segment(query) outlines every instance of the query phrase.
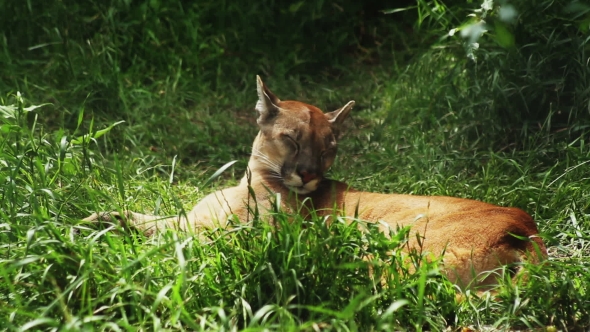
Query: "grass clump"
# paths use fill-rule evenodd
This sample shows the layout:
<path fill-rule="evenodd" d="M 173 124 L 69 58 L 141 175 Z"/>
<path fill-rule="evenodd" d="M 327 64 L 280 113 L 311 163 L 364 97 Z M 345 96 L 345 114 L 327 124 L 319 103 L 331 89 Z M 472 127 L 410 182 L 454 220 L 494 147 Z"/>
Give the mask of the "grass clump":
<path fill-rule="evenodd" d="M 587 65 L 587 6 L 579 1 L 528 1 L 495 3 L 482 12 L 480 3 L 421 1 L 390 5 L 371 2 L 239 3 L 124 2 L 79 4 L 71 2 L 6 3 L 0 39 L 0 196 L 0 326 L 8 330 L 142 329 L 147 330 L 265 330 L 442 330 L 448 328 L 546 329 L 583 330 L 589 328 L 588 277 L 588 227 L 590 218 Z M 352 98 L 357 102 L 330 176 L 367 191 L 466 197 L 521 208 L 532 214 L 550 251 L 550 260 L 542 265 L 526 267 L 529 282 L 512 284 L 502 279 L 494 295 L 459 291 L 440 276 L 436 262 L 423 261 L 419 255 L 399 256 L 407 237 L 404 229 L 388 238 L 360 220 L 306 219 L 276 211 L 267 218 L 225 230 L 212 230 L 203 243 L 194 234 L 169 231 L 151 239 L 113 225 L 98 227 L 80 222 L 93 210 L 127 210 L 164 215 L 183 213 L 210 191 L 234 184 L 244 171 L 255 131 L 255 74 L 262 74 L 278 96 L 308 102 L 330 112 Z M 478 37 L 478 50 L 456 30 L 484 20 L 489 31 Z M 208 182 L 209 175 L 232 159 L 239 161 L 216 181 Z M 498 13 L 508 3 L 518 13 L 515 21 L 503 22 Z"/>
<path fill-rule="evenodd" d="M 464 125 L 463 134 L 472 141 L 478 139 L 504 145 L 513 144 L 519 147 L 526 132 L 543 130 L 567 140 L 577 138 L 588 130 L 585 122 L 589 119 L 588 106 L 590 95 L 586 83 L 590 74 L 587 58 L 590 6 L 577 1 L 529 1 L 513 2 L 483 1 L 470 7 L 461 2 L 417 1 L 421 28 L 439 38 L 432 47 L 414 59 L 410 67 L 400 73 L 397 84 L 388 91 L 388 107 L 415 109 L 410 114 L 420 118 L 420 126 L 435 126 L 439 122 L 450 124 L 457 118 Z"/>
<path fill-rule="evenodd" d="M 414 271 L 408 270 L 399 254 L 407 235 L 407 229 L 386 238 L 374 225 L 367 225 L 369 232 L 360 231 L 357 223 L 315 218 L 309 221 L 278 211 L 271 215 L 272 223 L 259 221 L 225 230 L 212 230 L 204 243 L 189 233 L 166 232 L 151 240 L 109 225 L 102 230 L 80 222 L 75 216 L 107 197 L 96 197 L 98 192 L 89 187 L 96 181 L 108 185 L 114 196 L 126 186 L 121 180 L 130 170 L 117 163 L 112 170 L 94 158 L 98 157 L 88 145 L 101 131 L 79 135 L 62 132 L 45 133 L 33 122 L 29 125 L 26 115 L 37 108 L 26 107 L 21 97 L 16 95 L 16 104 L 3 105 L 2 111 L 11 115 L 3 119 L 2 129 L 10 129 L 3 141 L 3 160 L 9 161 L 4 168 L 3 204 L 2 261 L 2 308 L 3 326 L 12 329 L 46 329 L 127 328 L 138 325 L 144 328 L 207 329 L 301 326 L 310 328 L 315 324 L 334 329 L 355 326 L 444 326 L 444 318 L 424 318 L 426 313 L 440 313 L 434 302 L 423 302 L 424 296 L 454 301 L 453 287 L 442 281 L 434 263 L 426 263 Z M 128 192 L 119 192 L 122 198 L 127 197 Z M 418 266 L 419 256 L 413 256 Z M 371 268 L 375 261 L 382 262 Z"/>

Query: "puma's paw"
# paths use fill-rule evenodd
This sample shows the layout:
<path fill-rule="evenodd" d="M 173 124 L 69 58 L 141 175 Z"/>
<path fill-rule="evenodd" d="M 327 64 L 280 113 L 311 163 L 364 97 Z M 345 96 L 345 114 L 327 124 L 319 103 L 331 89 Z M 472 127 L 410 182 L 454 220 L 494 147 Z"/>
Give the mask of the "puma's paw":
<path fill-rule="evenodd" d="M 120 212 L 112 211 L 103 211 L 99 212 L 96 212 L 82 220 L 82 221 L 96 224 L 100 224 L 104 223 L 116 225 L 128 230 L 143 232 L 146 236 L 150 236 L 154 234 L 155 229 L 150 222 L 150 216 L 140 214 L 129 211 Z"/>
<path fill-rule="evenodd" d="M 112 211 L 103 211 L 99 212 L 96 212 L 85 218 L 82 221 L 100 225 L 109 224 L 121 227 L 128 230 L 135 230 L 136 226 L 133 219 L 134 217 L 133 213 L 129 211 L 120 212 Z M 146 230 L 142 230 L 143 232 L 147 234 Z"/>
<path fill-rule="evenodd" d="M 100 212 L 96 212 L 89 216 L 81 220 L 84 220 L 82 221 L 95 222 L 123 222 L 129 218 L 127 217 L 129 217 L 127 213 L 121 213 L 113 211 L 107 212 L 108 211 L 104 211 Z"/>

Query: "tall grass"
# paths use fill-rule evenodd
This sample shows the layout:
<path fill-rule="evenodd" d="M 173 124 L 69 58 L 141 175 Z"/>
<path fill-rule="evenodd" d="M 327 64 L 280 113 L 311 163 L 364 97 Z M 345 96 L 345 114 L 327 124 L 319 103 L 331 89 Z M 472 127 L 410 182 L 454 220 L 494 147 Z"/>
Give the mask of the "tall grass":
<path fill-rule="evenodd" d="M 21 96 L 16 95 L 16 104 L 2 105 L 4 117 L 2 128 L 7 134 L 2 141 L 4 166 L 2 244 L 2 308 L 3 326 L 10 329 L 70 329 L 132 327 L 210 329 L 265 326 L 273 327 L 314 322 L 334 327 L 354 325 L 365 326 L 388 324 L 398 326 L 424 324 L 425 310 L 439 312 L 435 305 L 421 299 L 431 293 L 453 301 L 454 293 L 448 284 L 441 283 L 434 263 L 428 263 L 414 272 L 407 269 L 399 252 L 407 235 L 406 229 L 387 238 L 373 225 L 367 225 L 369 232 L 361 232 L 356 225 L 337 218 L 305 221 L 298 216 L 278 211 L 272 215 L 272 224 L 256 220 L 253 225 L 237 225 L 231 230 L 213 230 L 202 244 L 190 234 L 166 233 L 149 240 L 112 226 L 97 230 L 76 221 L 76 214 L 90 205 L 89 200 L 104 200 L 90 187 L 98 180 L 125 199 L 127 186 L 121 178 L 126 170 L 119 162 L 110 170 L 94 159 L 95 155 L 88 143 L 104 132 L 91 132 L 80 136 L 67 132 L 46 133 L 36 125 L 36 113 L 30 124 L 26 116 L 37 108 L 25 106 Z M 384 294 L 382 276 L 393 281 Z M 372 260 L 384 260 L 369 272 Z M 441 319 L 427 319 L 440 325 Z"/>
<path fill-rule="evenodd" d="M 0 41 L 0 270 L 0 326 L 7 330 L 162 330 L 442 330 L 448 328 L 557 328 L 563 330 L 585 330 L 590 324 L 588 296 L 589 149 L 588 144 L 587 33 L 588 7 L 576 1 L 528 1 L 512 3 L 519 16 L 501 30 L 515 37 L 512 46 L 497 40 L 498 2 L 485 15 L 491 30 L 479 38 L 474 60 L 468 57 L 467 40 L 448 32 L 483 18 L 479 3 L 425 1 L 396 3 L 360 2 L 177 2 L 13 2 L 5 2 Z M 229 185 L 242 175 L 256 129 L 252 107 L 256 101 L 254 74 L 262 74 L 278 97 L 308 102 L 330 111 L 351 99 L 358 101 L 331 176 L 368 191 L 467 197 L 524 209 L 533 215 L 550 250 L 550 261 L 540 266 L 527 266 L 528 282 L 513 284 L 503 280 L 493 294 L 458 290 L 440 275 L 436 262 L 423 261 L 417 253 L 401 257 L 408 230 L 395 230 L 389 238 L 361 220 L 305 219 L 278 211 L 247 224 L 209 231 L 206 242 L 197 241 L 194 234 L 168 231 L 152 239 L 114 225 L 89 225 L 79 221 L 93 210 L 130 210 L 167 215 L 181 213 L 213 189 Z M 240 160 L 217 181 L 206 181 L 215 170 L 230 160 Z"/>
<path fill-rule="evenodd" d="M 469 117 L 475 120 L 491 119 L 485 123 L 501 124 L 511 140 L 516 140 L 519 129 L 536 131 L 539 126 L 550 132 L 557 131 L 571 134 L 570 138 L 578 136 L 588 128 L 584 123 L 590 114 L 588 108 L 590 93 L 587 86 L 590 70 L 587 64 L 588 34 L 590 23 L 590 5 L 577 1 L 562 0 L 558 1 L 483 1 L 470 8 L 462 2 L 448 1 L 446 5 L 438 1 L 418 1 L 419 23 L 430 33 L 435 33 L 440 38 L 435 48 L 415 60 L 415 69 L 408 72 L 422 71 L 420 77 L 437 80 L 436 89 L 429 96 L 431 104 L 441 103 L 453 106 L 449 111 L 462 117 Z M 403 84 L 424 85 L 411 75 L 403 79 Z M 427 113 L 423 115 L 428 122 L 445 114 L 440 113 Z"/>

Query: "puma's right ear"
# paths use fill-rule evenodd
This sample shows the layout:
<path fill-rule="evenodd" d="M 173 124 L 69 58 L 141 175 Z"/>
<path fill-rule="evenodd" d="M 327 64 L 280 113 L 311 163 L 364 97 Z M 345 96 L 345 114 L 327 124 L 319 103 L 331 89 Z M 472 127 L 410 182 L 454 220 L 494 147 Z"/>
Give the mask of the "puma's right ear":
<path fill-rule="evenodd" d="M 277 106 L 280 101 L 265 85 L 258 74 L 257 77 L 257 85 L 258 101 L 256 105 L 256 109 L 260 115 L 257 120 L 258 124 L 260 124 L 274 117 L 278 113 L 279 107 Z"/>
<path fill-rule="evenodd" d="M 338 133 L 343 122 L 347 118 L 355 103 L 354 101 L 350 101 L 341 108 L 335 111 L 331 112 L 325 114 L 332 127 L 333 131 Z"/>

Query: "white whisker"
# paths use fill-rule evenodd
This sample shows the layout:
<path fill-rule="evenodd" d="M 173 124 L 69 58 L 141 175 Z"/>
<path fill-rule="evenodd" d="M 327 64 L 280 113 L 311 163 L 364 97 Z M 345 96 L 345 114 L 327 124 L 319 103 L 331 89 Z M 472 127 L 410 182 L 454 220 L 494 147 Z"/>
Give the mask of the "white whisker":
<path fill-rule="evenodd" d="M 277 170 L 279 169 L 273 165 L 268 163 L 268 162 L 261 160 L 260 163 L 268 167 L 271 172 L 278 174 L 281 173 Z"/>
<path fill-rule="evenodd" d="M 260 151 L 256 149 L 253 149 L 252 154 L 254 156 L 258 157 L 263 164 L 267 166 L 273 171 L 279 174 L 280 174 L 280 171 L 281 167 L 278 163 L 271 160 L 271 158 L 264 154 Z"/>

